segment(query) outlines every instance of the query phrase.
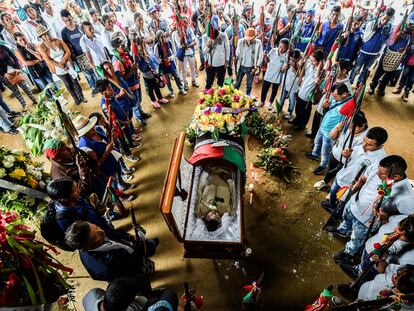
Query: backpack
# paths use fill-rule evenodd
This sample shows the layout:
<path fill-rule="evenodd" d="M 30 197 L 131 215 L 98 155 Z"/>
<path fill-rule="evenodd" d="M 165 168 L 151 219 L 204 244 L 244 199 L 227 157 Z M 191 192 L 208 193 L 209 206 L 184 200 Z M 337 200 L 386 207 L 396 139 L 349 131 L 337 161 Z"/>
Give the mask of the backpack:
<path fill-rule="evenodd" d="M 46 241 L 52 245 L 56 246 L 61 249 L 67 251 L 75 251 L 75 249 L 67 245 L 65 241 L 65 233 L 58 224 L 58 220 L 61 219 L 71 217 L 75 218 L 75 212 L 69 211 L 62 211 L 57 213 L 53 201 L 48 206 L 44 215 L 41 220 L 40 227 L 40 231 L 42 236 Z"/>

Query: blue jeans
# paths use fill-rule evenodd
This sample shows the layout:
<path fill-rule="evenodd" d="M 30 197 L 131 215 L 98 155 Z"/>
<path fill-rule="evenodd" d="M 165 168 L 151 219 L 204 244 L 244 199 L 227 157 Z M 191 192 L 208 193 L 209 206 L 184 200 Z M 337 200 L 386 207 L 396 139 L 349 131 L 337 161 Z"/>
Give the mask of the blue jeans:
<path fill-rule="evenodd" d="M 95 89 L 96 83 L 96 82 L 98 79 L 96 75 L 94 70 L 92 68 L 85 71 L 83 72 L 88 83 L 92 89 L 93 90 Z"/>
<path fill-rule="evenodd" d="M 312 151 L 312 155 L 317 156 L 321 156 L 321 161 L 319 165 L 319 166 L 324 168 L 328 166 L 329 157 L 332 147 L 332 141 L 330 138 L 323 135 L 321 129 L 319 129 L 314 140 L 314 146 Z"/>
<path fill-rule="evenodd" d="M 410 66 L 406 64 L 404 67 L 403 71 L 399 85 L 402 89 L 403 87 L 405 91 L 409 92 L 412 88 L 414 81 L 414 66 Z"/>
<path fill-rule="evenodd" d="M 289 95 L 289 101 L 288 112 L 291 113 L 293 112 L 296 102 L 296 95 L 294 92 L 290 92 Z M 280 99 L 279 106 L 279 110 L 282 111 L 284 104 L 285 99 L 286 101 L 288 91 L 284 89 L 283 88 L 282 93 Z"/>
<path fill-rule="evenodd" d="M 12 124 L 8 118 L 7 113 L 10 113 L 10 110 L 8 106 L 4 101 L 0 91 L 0 127 L 3 131 L 8 132 L 10 129 L 12 125 Z M 6 108 L 8 109 L 3 109 Z"/>
<path fill-rule="evenodd" d="M 338 184 L 336 179 L 335 179 L 330 189 L 329 207 L 333 210 L 336 209 L 336 195 L 340 187 Z"/>
<path fill-rule="evenodd" d="M 142 97 L 141 88 L 139 88 L 130 92 L 133 92 L 135 105 L 133 108 L 133 114 L 136 120 L 138 121 L 142 120 L 141 115 L 144 112 L 142 108 Z"/>
<path fill-rule="evenodd" d="M 360 53 L 356 61 L 355 67 L 354 68 L 351 73 L 350 78 L 350 83 L 353 84 L 356 76 L 361 70 L 362 67 L 362 71 L 358 79 L 358 83 L 362 83 L 362 81 L 364 81 L 368 71 L 375 61 L 377 57 L 377 55 L 369 55 L 364 53 Z"/>
<path fill-rule="evenodd" d="M 345 234 L 349 234 L 351 231 L 351 236 L 349 241 L 345 245 L 345 252 L 352 256 L 356 255 L 361 249 L 364 245 L 365 236 L 366 236 L 368 229 L 365 225 L 358 220 L 352 213 L 350 209 L 350 204 L 348 203 L 345 208 L 343 216 L 343 220 L 339 226 L 338 229 L 341 233 Z"/>
<path fill-rule="evenodd" d="M 54 83 L 56 89 L 59 90 L 59 84 L 55 82 L 54 82 L 52 74 L 49 71 L 47 74 L 41 77 L 37 78 L 32 78 L 40 89 L 41 90 L 43 90 L 48 84 L 53 83 Z M 51 94 L 53 93 L 48 91 L 48 95 L 53 95 Z"/>
<path fill-rule="evenodd" d="M 204 65 L 205 61 L 205 60 L 202 48 L 202 36 L 197 36 L 199 51 L 200 57 L 200 61 L 201 65 Z"/>
<path fill-rule="evenodd" d="M 246 86 L 246 95 L 250 96 L 252 88 L 252 85 L 254 77 L 254 73 L 252 72 L 253 68 L 254 67 L 248 67 L 240 66 L 239 70 L 238 70 L 236 82 L 234 86 L 237 89 L 239 89 L 241 85 L 241 83 L 245 75 L 247 75 Z"/>

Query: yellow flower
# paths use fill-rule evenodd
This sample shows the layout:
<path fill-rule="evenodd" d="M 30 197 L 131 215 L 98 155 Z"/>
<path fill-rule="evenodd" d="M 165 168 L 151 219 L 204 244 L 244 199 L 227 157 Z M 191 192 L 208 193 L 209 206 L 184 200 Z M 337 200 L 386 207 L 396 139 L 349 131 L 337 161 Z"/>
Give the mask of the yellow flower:
<path fill-rule="evenodd" d="M 28 176 L 27 183 L 31 188 L 36 189 L 38 187 L 39 183 L 36 179 L 31 176 Z"/>
<path fill-rule="evenodd" d="M 26 159 L 24 155 L 18 155 L 20 156 L 16 157 L 16 160 L 19 162 L 24 162 Z"/>
<path fill-rule="evenodd" d="M 24 170 L 20 168 L 18 168 L 13 171 L 13 172 L 9 174 L 9 176 L 15 179 L 20 180 L 21 178 L 26 176 L 26 174 Z"/>

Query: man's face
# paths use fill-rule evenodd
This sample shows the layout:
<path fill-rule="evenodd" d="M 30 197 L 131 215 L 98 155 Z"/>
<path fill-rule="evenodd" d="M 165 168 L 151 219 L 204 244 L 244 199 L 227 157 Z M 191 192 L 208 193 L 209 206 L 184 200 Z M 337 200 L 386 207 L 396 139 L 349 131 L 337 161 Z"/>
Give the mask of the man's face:
<path fill-rule="evenodd" d="M 94 22 L 97 22 L 99 19 L 99 14 L 96 12 L 92 14 L 92 18 Z"/>
<path fill-rule="evenodd" d="M 368 151 L 375 151 L 379 149 L 380 147 L 379 145 L 378 147 L 377 141 L 373 139 L 371 139 L 365 136 L 363 139 L 363 143 L 362 145 L 365 152 Z"/>
<path fill-rule="evenodd" d="M 200 11 L 203 11 L 204 9 L 204 1 L 199 1 L 198 3 L 198 7 Z"/>
<path fill-rule="evenodd" d="M 330 21 L 333 23 L 337 23 L 339 19 L 339 12 L 333 11 L 332 11 L 330 15 Z"/>
<path fill-rule="evenodd" d="M 114 92 L 111 86 L 109 84 L 106 90 L 105 90 L 103 94 L 105 98 L 111 98 L 114 94 Z"/>
<path fill-rule="evenodd" d="M 150 14 L 152 19 L 157 20 L 158 20 L 158 11 L 156 10 Z"/>
<path fill-rule="evenodd" d="M 268 6 L 268 12 L 271 13 L 274 11 L 275 6 L 274 2 L 270 2 Z"/>
<path fill-rule="evenodd" d="M 109 0 L 107 1 L 109 5 L 114 6 L 115 5 L 115 1 L 113 0 Z"/>
<path fill-rule="evenodd" d="M 33 20 L 37 20 L 37 13 L 35 9 L 31 7 L 29 7 L 26 12 L 30 19 L 31 18 Z"/>
<path fill-rule="evenodd" d="M 354 21 L 352 24 L 352 32 L 355 32 L 357 29 L 361 27 L 362 23 L 362 21 Z"/>
<path fill-rule="evenodd" d="M 303 10 L 306 3 L 306 1 L 304 0 L 300 0 L 298 3 L 298 8 L 301 12 Z"/>
<path fill-rule="evenodd" d="M 125 53 L 125 45 L 123 44 L 116 49 L 118 53 Z"/>
<path fill-rule="evenodd" d="M 320 0 L 319 3 L 319 8 L 321 9 L 325 9 L 326 7 L 326 0 Z"/>
<path fill-rule="evenodd" d="M 66 17 L 62 17 L 62 19 L 64 23 L 67 27 L 72 27 L 74 22 L 73 23 L 73 18 L 70 16 Z"/>
<path fill-rule="evenodd" d="M 279 45 L 278 49 L 280 54 L 286 53 L 286 52 L 288 49 L 287 45 L 283 44 L 279 44 Z"/>
<path fill-rule="evenodd" d="M 94 35 L 94 30 L 92 26 L 90 25 L 86 26 L 85 25 L 84 29 L 86 36 L 91 37 L 95 36 Z"/>
<path fill-rule="evenodd" d="M 136 9 L 136 1 L 134 0 L 129 0 L 128 3 L 128 7 L 131 11 L 135 11 Z"/>
<path fill-rule="evenodd" d="M 81 9 L 79 5 L 77 3 L 73 2 L 71 5 L 72 10 L 77 14 L 80 14 L 81 13 Z"/>
<path fill-rule="evenodd" d="M 113 29 L 113 20 L 111 18 L 107 18 L 105 21 L 104 26 L 106 30 L 112 31 Z"/>
<path fill-rule="evenodd" d="M 382 180 L 384 181 L 388 176 L 389 174 L 389 169 L 381 166 L 379 164 L 377 172 L 377 176 Z"/>
<path fill-rule="evenodd" d="M 334 96 L 335 101 L 339 102 L 343 100 L 347 97 L 347 93 L 341 94 L 343 95 L 338 94 L 338 90 L 337 92 L 336 88 L 332 94 L 333 98 Z"/>
<path fill-rule="evenodd" d="M 398 226 L 396 229 L 396 231 L 399 235 L 399 239 L 405 242 L 410 242 L 409 240 L 405 235 L 405 231 L 401 229 L 399 225 Z"/>
<path fill-rule="evenodd" d="M 53 8 L 50 3 L 49 1 L 45 2 L 44 2 L 43 6 L 45 10 L 48 14 L 52 15 L 53 9 Z"/>
<path fill-rule="evenodd" d="M 305 22 L 308 23 L 310 23 L 313 19 L 313 15 L 311 14 L 306 14 L 305 18 Z"/>
<path fill-rule="evenodd" d="M 79 197 L 81 192 L 80 191 L 79 187 L 78 186 L 75 182 L 72 183 L 72 187 L 70 201 L 73 202 L 77 201 Z"/>
<path fill-rule="evenodd" d="M 144 25 L 144 21 L 142 16 L 140 14 L 135 20 L 136 25 L 141 27 L 142 26 Z"/>
<path fill-rule="evenodd" d="M 219 212 L 217 211 L 209 211 L 206 216 L 206 220 L 214 220 L 220 223 L 221 221 L 221 216 Z"/>
<path fill-rule="evenodd" d="M 99 227 L 94 224 L 90 223 L 89 226 L 90 231 L 89 232 L 89 239 L 88 244 L 91 249 L 96 248 L 100 246 L 105 243 L 106 236 L 105 232 Z"/>
<path fill-rule="evenodd" d="M 313 56 L 311 56 L 311 62 L 314 67 L 317 67 L 319 65 L 319 61 Z"/>

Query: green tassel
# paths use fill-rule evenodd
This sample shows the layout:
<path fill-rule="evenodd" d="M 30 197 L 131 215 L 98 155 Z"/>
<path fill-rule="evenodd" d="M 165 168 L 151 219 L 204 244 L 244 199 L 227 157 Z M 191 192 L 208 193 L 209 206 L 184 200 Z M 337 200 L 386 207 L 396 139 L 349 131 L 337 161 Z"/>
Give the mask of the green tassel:
<path fill-rule="evenodd" d="M 243 299 L 243 303 L 247 303 L 250 302 L 252 295 L 252 291 L 251 291 L 245 295 Z"/>

